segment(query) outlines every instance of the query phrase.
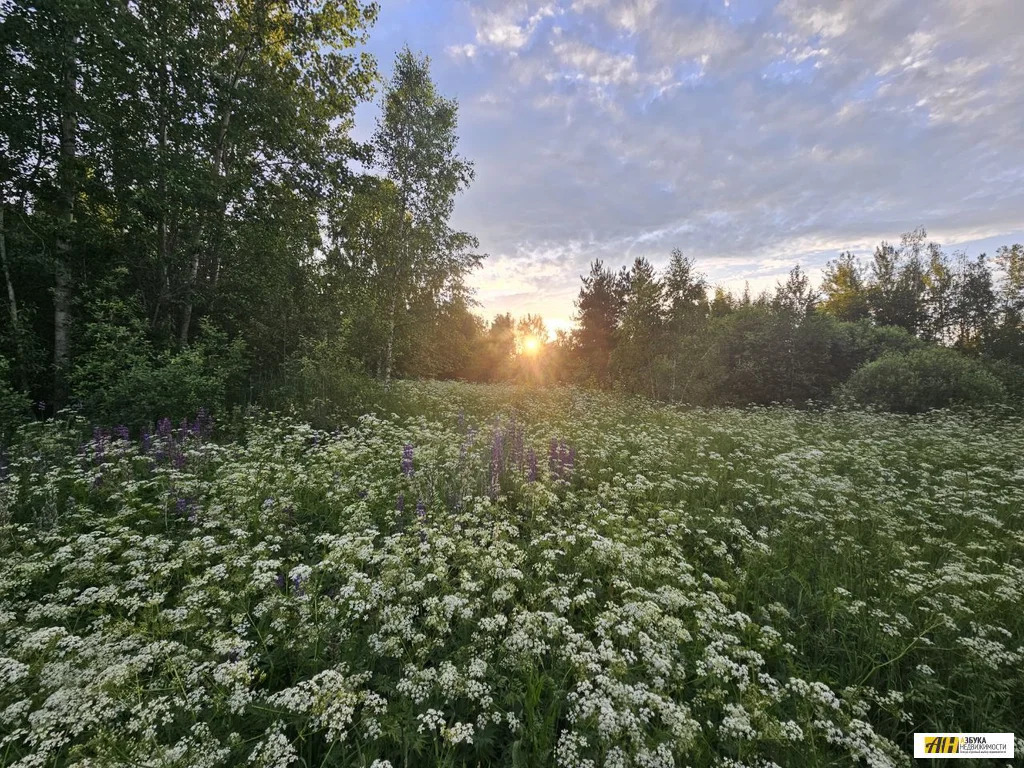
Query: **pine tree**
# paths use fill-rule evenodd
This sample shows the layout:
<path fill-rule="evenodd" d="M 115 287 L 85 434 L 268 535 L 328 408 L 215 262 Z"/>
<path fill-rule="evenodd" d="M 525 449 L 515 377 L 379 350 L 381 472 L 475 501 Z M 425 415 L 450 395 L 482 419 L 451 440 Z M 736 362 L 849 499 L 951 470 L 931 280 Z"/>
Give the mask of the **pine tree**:
<path fill-rule="evenodd" d="M 645 258 L 636 258 L 629 274 L 629 285 L 624 304 L 621 321 L 616 332 L 616 346 L 613 359 L 616 378 L 630 391 L 640 392 L 656 398 L 659 394 L 658 377 L 658 364 L 664 357 L 665 325 L 664 289 L 651 264 Z"/>
<path fill-rule="evenodd" d="M 623 309 L 625 282 L 624 278 L 605 268 L 601 260 L 596 260 L 591 264 L 589 274 L 581 277 L 583 283 L 576 301 L 577 317 L 577 327 L 574 333 L 574 345 L 580 358 L 583 377 L 602 387 L 610 386 L 611 380 L 610 359 L 615 346 L 615 336 Z"/>

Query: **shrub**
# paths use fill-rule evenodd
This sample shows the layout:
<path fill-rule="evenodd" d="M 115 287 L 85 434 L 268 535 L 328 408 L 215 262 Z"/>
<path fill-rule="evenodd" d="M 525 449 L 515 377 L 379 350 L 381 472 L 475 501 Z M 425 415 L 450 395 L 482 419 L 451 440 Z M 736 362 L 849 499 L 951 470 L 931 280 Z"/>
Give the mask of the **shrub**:
<path fill-rule="evenodd" d="M 922 343 L 901 329 L 873 327 L 869 322 L 843 322 L 821 313 L 804 316 L 775 311 L 766 307 L 754 306 L 741 308 L 723 317 L 712 319 L 703 335 L 689 345 L 687 362 L 680 377 L 684 399 L 707 404 L 737 404 L 824 400 L 859 367 L 889 351 L 907 351 Z"/>
<path fill-rule="evenodd" d="M 112 300 L 96 307 L 94 318 L 85 328 L 83 351 L 77 358 L 71 376 L 72 394 L 87 416 L 100 423 L 139 426 L 165 416 L 175 420 L 193 415 L 201 408 L 218 409 L 225 405 L 229 386 L 244 371 L 244 345 L 240 340 L 229 341 L 225 333 L 204 322 L 198 339 L 185 349 L 155 351 L 146 333 L 145 324 L 122 301 Z"/>
<path fill-rule="evenodd" d="M 997 402 L 1005 399 L 1005 389 L 1001 382 L 979 362 L 950 349 L 934 347 L 909 351 L 905 353 L 889 353 L 857 370 L 843 388 L 842 397 L 856 403 L 877 406 L 887 410 L 910 413 L 917 413 L 958 404 L 975 405 Z"/>
<path fill-rule="evenodd" d="M 1024 402 L 1024 366 L 1007 360 L 986 360 L 986 366 L 993 376 L 999 380 L 1006 390 L 1008 399 L 1019 402 Z"/>
<path fill-rule="evenodd" d="M 11 375 L 9 361 L 4 357 L 0 356 L 0 440 L 4 439 L 17 423 L 28 416 L 30 407 L 27 395 L 14 389 L 10 382 Z"/>
<path fill-rule="evenodd" d="M 350 350 L 346 332 L 327 339 L 300 339 L 295 352 L 285 361 L 278 385 L 272 394 L 271 402 L 275 407 L 289 409 L 317 426 L 333 425 L 349 416 L 364 412 L 375 399 L 376 384 L 365 374 L 362 366 Z"/>

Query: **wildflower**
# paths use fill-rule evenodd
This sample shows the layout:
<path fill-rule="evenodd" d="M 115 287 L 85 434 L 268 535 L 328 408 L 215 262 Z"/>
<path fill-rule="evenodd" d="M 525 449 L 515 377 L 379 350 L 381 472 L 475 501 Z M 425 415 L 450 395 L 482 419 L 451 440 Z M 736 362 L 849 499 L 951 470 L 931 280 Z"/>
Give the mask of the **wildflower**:
<path fill-rule="evenodd" d="M 205 407 L 200 407 L 197 413 L 197 417 L 194 423 L 195 434 L 200 437 L 205 437 L 209 435 L 212 430 L 213 422 L 209 410 Z"/>
<path fill-rule="evenodd" d="M 401 472 L 406 478 L 410 478 L 414 475 L 413 452 L 413 445 L 408 443 L 403 445 L 401 465 Z"/>
<path fill-rule="evenodd" d="M 489 483 L 490 495 L 495 496 L 498 494 L 500 486 L 500 478 L 504 463 L 504 447 L 503 436 L 500 431 L 495 431 L 493 438 L 490 468 L 490 476 Z"/>
<path fill-rule="evenodd" d="M 427 539 L 426 522 L 427 517 L 426 506 L 423 500 L 418 500 L 416 506 L 416 513 L 419 524 L 419 535 L 422 543 L 426 543 Z"/>

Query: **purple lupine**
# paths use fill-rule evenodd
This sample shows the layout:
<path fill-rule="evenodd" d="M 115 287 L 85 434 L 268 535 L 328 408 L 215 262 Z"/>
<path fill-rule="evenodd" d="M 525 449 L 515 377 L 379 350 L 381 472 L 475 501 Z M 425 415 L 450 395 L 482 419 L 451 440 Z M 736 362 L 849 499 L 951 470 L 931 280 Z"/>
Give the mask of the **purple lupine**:
<path fill-rule="evenodd" d="M 499 431 L 495 431 L 492 446 L 492 452 L 490 470 L 490 491 L 491 495 L 497 495 L 500 484 L 500 476 L 504 466 L 504 435 Z"/>
<path fill-rule="evenodd" d="M 129 428 L 124 425 L 119 425 L 114 428 L 114 435 L 120 440 L 127 442 L 131 440 L 130 432 Z"/>
<path fill-rule="evenodd" d="M 550 444 L 549 453 L 549 470 L 553 478 L 558 479 L 567 479 L 573 470 L 575 462 L 575 448 L 570 447 L 569 444 L 561 440 L 552 440 Z"/>
<path fill-rule="evenodd" d="M 422 499 L 417 501 L 416 508 L 416 514 L 420 526 L 419 535 L 422 543 L 426 543 L 427 539 L 426 524 L 426 518 L 427 516 L 425 504 Z"/>
<path fill-rule="evenodd" d="M 104 460 L 105 446 L 105 432 L 99 427 L 95 427 L 93 431 L 94 455 L 94 462 L 97 464 L 102 464 Z"/>
<path fill-rule="evenodd" d="M 172 436 L 173 428 L 171 421 L 168 417 L 163 417 L 158 423 L 157 431 L 159 436 L 163 439 L 168 439 Z"/>
<path fill-rule="evenodd" d="M 174 452 L 173 460 L 173 464 L 176 469 L 181 470 L 185 467 L 187 459 L 184 453 L 180 451 Z"/>
<path fill-rule="evenodd" d="M 536 453 L 532 447 L 528 451 L 528 482 L 536 482 L 538 475 L 538 469 Z"/>
<path fill-rule="evenodd" d="M 400 512 L 404 512 L 405 504 L 405 498 L 404 494 L 399 494 L 396 501 L 396 511 Z"/>
<path fill-rule="evenodd" d="M 406 443 L 403 447 L 401 465 L 401 471 L 404 476 L 408 478 L 413 477 L 414 473 L 413 455 L 414 449 L 412 444 Z"/>
<path fill-rule="evenodd" d="M 515 464 L 521 472 L 524 462 L 524 439 L 525 431 L 521 426 L 517 426 L 513 432 L 513 447 L 512 451 L 515 458 Z"/>
<path fill-rule="evenodd" d="M 304 585 L 305 580 L 297 573 L 292 579 L 293 591 L 296 596 L 304 596 L 306 592 Z"/>
<path fill-rule="evenodd" d="M 151 445 L 151 436 L 148 430 L 144 430 L 141 437 L 141 451 L 145 454 L 149 452 Z"/>
<path fill-rule="evenodd" d="M 275 583 L 278 588 L 282 590 L 284 589 L 286 584 L 286 580 L 284 574 L 278 573 L 275 578 Z"/>
<path fill-rule="evenodd" d="M 208 436 L 212 429 L 212 419 L 209 410 L 205 407 L 200 407 L 197 413 L 197 417 L 195 423 L 197 434 L 201 437 Z"/>

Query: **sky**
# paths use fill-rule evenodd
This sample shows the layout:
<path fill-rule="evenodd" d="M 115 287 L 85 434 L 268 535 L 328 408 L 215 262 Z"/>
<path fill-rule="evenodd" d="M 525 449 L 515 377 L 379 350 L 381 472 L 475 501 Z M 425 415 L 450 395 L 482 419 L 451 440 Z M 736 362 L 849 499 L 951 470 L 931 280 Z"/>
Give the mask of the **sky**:
<path fill-rule="evenodd" d="M 642 255 L 661 268 L 678 247 L 715 283 L 733 290 L 772 288 L 797 262 L 816 279 L 827 261 L 845 249 L 867 257 L 879 241 L 922 226 L 950 251 L 993 252 L 998 245 L 1024 240 L 1024 2 L 1018 0 L 383 0 L 368 45 L 386 74 L 403 44 L 430 57 L 438 89 L 459 102 L 459 152 L 475 164 L 476 179 L 457 202 L 453 225 L 477 236 L 487 259 L 471 280 L 483 315 L 541 313 L 552 330 L 570 326 L 582 274 L 595 257 L 616 268 Z M 374 127 L 378 107 L 365 104 L 357 113 L 356 136 L 366 139 Z"/>

